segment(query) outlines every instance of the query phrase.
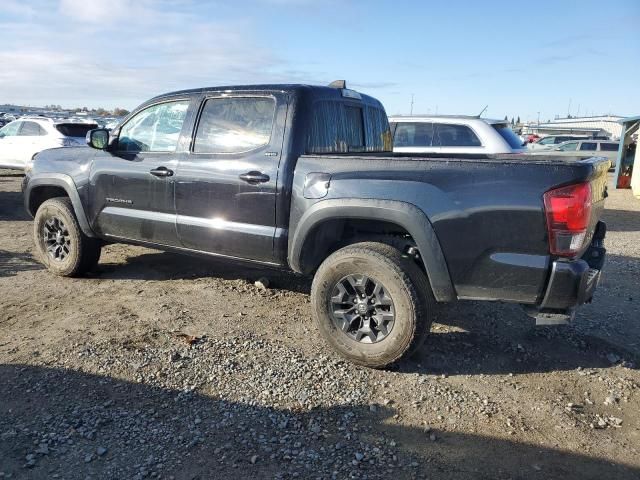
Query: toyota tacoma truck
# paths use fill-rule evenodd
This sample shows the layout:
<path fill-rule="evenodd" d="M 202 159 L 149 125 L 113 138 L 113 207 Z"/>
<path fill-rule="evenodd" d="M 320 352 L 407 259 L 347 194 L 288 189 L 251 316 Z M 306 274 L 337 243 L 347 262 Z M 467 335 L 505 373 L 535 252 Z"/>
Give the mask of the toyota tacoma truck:
<path fill-rule="evenodd" d="M 543 156 L 483 155 L 393 154 L 388 119 L 380 102 L 337 81 L 328 86 L 292 85 L 236 86 L 179 91 L 153 98 L 136 109 L 113 130 L 95 129 L 87 134 L 88 148 L 51 149 L 38 154 L 27 166 L 23 187 L 26 209 L 34 218 L 34 236 L 38 257 L 51 272 L 63 276 L 78 276 L 97 266 L 103 244 L 117 242 L 282 268 L 313 277 L 310 310 L 321 334 L 337 352 L 353 362 L 370 367 L 385 367 L 416 350 L 427 334 L 438 305 L 465 299 L 520 303 L 542 322 L 566 321 L 576 307 L 592 299 L 604 260 L 605 225 L 599 219 L 605 203 L 608 161 L 597 159 L 578 161 Z"/>

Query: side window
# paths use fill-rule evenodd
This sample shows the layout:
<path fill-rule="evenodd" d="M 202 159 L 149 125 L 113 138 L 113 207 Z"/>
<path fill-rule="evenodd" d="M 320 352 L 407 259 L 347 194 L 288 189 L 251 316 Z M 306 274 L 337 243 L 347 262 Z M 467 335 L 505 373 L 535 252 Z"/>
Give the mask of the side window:
<path fill-rule="evenodd" d="M 45 133 L 36 122 L 26 121 L 23 122 L 18 134 L 20 136 L 39 136 Z"/>
<path fill-rule="evenodd" d="M 435 132 L 433 144 L 435 146 L 450 147 L 477 147 L 481 146 L 481 142 L 472 130 L 468 127 L 464 125 L 440 124 L 435 124 Z"/>
<path fill-rule="evenodd" d="M 550 145 L 555 143 L 555 138 L 553 137 L 548 137 L 541 139 L 538 143 L 538 144 L 543 145 Z"/>
<path fill-rule="evenodd" d="M 582 142 L 582 143 L 580 147 L 580 151 L 596 151 L 597 147 L 597 143 L 593 142 Z"/>
<path fill-rule="evenodd" d="M 23 122 L 17 121 L 15 121 L 8 124 L 0 129 L 0 133 L 5 137 L 16 136 Z"/>
<path fill-rule="evenodd" d="M 601 143 L 600 146 L 600 150 L 603 151 L 618 151 L 619 147 L 619 145 L 614 143 Z"/>
<path fill-rule="evenodd" d="M 212 98 L 207 100 L 202 111 L 198 125 L 193 146 L 193 153 L 238 153 L 247 152 L 269 144 L 274 118 L 276 104 L 274 99 L 269 97 L 229 97 L 225 98 Z"/>
<path fill-rule="evenodd" d="M 564 137 L 555 137 L 553 141 L 554 144 L 559 144 L 564 142 L 570 140 L 570 138 Z"/>
<path fill-rule="evenodd" d="M 124 152 L 175 152 L 189 104 L 189 100 L 180 100 L 182 101 L 167 102 L 148 107 L 135 115 L 121 128 L 118 143 L 118 150 Z"/>
<path fill-rule="evenodd" d="M 392 151 L 391 136 L 387 116 L 383 109 L 368 105 L 355 105 L 351 102 L 324 100 L 320 100 L 313 103 L 312 117 L 308 132 L 306 153 L 322 153 L 373 152 Z"/>
<path fill-rule="evenodd" d="M 578 142 L 568 142 L 565 144 L 561 145 L 556 149 L 559 151 L 575 151 L 577 150 Z"/>
<path fill-rule="evenodd" d="M 431 147 L 433 142 L 434 125 L 431 123 L 425 123 L 399 122 L 397 125 L 394 138 L 394 147 Z"/>

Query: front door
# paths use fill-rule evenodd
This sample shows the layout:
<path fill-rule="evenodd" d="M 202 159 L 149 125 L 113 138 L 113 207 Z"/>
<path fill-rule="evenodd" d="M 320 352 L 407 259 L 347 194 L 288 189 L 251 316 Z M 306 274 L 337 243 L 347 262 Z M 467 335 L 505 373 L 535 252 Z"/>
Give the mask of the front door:
<path fill-rule="evenodd" d="M 268 262 L 274 262 L 273 249 L 274 236 L 278 235 L 275 220 L 276 192 L 278 165 L 281 153 L 287 108 L 286 96 L 279 93 L 267 94 L 263 93 L 230 95 L 224 94 L 203 97 L 189 153 L 179 161 L 176 183 L 176 202 L 178 235 L 183 246 L 192 249 L 222 255 Z"/>
<path fill-rule="evenodd" d="M 182 134 L 186 121 L 190 103 L 189 98 L 160 102 L 146 107 L 128 120 L 119 130 L 117 143 L 111 151 L 99 151 L 93 161 L 90 178 L 91 195 L 90 216 L 95 230 L 108 237 L 175 246 L 179 245 L 175 224 L 176 218 L 174 202 L 174 181 L 179 156 L 184 150 L 184 139 Z"/>

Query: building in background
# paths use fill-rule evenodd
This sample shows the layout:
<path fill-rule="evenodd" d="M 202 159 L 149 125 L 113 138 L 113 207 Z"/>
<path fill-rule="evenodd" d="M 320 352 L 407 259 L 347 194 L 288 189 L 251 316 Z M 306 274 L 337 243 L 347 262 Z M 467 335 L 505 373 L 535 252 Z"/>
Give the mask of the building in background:
<path fill-rule="evenodd" d="M 551 135 L 587 135 L 593 137 L 606 137 L 616 141 L 622 136 L 622 125 L 620 122 L 623 117 L 611 115 L 601 116 L 566 118 L 557 119 L 551 122 L 542 123 L 532 122 L 523 127 L 523 134 L 537 134 L 542 136 Z"/>

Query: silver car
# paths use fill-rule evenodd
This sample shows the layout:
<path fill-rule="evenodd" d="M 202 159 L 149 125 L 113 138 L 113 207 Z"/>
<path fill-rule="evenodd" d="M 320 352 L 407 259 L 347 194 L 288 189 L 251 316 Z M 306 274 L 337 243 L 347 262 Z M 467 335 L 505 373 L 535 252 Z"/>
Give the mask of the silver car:
<path fill-rule="evenodd" d="M 511 129 L 508 123 L 503 120 L 492 120 L 483 118 L 467 116 L 390 116 L 389 120 L 394 140 L 394 152 L 414 153 L 489 154 L 512 153 L 520 153 L 525 151 L 521 140 Z"/>
<path fill-rule="evenodd" d="M 549 149 L 530 152 L 533 155 L 552 155 L 569 156 L 581 158 L 598 157 L 604 157 L 610 160 L 611 164 L 611 168 L 615 168 L 617 160 L 619 147 L 619 142 L 600 140 L 592 140 L 587 139 L 583 140 L 575 140 L 567 141 Z"/>

